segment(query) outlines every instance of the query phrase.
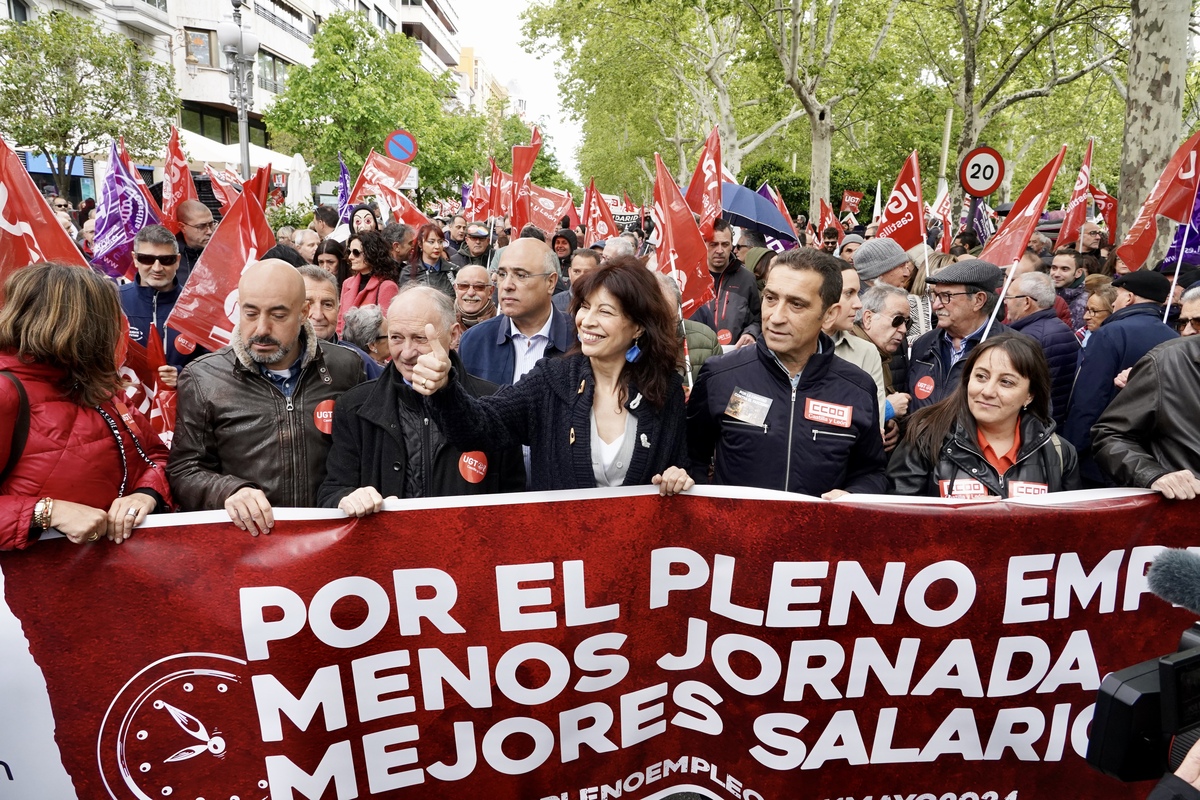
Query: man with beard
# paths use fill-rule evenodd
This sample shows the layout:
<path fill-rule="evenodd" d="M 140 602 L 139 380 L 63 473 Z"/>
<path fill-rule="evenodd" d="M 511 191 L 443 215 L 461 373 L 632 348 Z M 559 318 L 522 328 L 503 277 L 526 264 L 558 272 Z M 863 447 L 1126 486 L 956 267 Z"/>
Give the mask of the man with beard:
<path fill-rule="evenodd" d="M 282 260 L 265 260 L 247 267 L 239 283 L 239 315 L 230 346 L 198 358 L 180 375 L 175 436 L 167 472 L 177 501 L 184 510 L 225 509 L 236 526 L 253 534 L 269 533 L 274 523 L 272 506 L 316 507 L 318 491 L 325 477 L 334 402 L 342 393 L 365 379 L 362 360 L 347 349 L 318 340 L 308 316 L 305 281 L 297 270 Z"/>

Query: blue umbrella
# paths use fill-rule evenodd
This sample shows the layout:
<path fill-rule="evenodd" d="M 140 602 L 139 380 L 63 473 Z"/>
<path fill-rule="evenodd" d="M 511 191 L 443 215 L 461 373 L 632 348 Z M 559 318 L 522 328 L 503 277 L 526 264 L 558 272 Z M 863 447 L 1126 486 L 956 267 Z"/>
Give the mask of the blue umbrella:
<path fill-rule="evenodd" d="M 722 217 L 733 225 L 754 230 L 778 239 L 794 242 L 796 238 L 787 220 L 771 201 L 747 187 L 725 181 L 722 185 Z"/>

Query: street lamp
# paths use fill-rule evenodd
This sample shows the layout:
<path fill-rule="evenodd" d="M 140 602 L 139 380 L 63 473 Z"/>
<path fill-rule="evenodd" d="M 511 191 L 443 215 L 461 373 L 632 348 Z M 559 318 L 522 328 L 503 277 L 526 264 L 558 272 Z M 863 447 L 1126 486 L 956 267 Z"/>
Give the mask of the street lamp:
<path fill-rule="evenodd" d="M 226 70 L 229 76 L 230 99 L 237 109 L 239 139 L 241 154 L 241 172 L 244 180 L 250 178 L 248 110 L 253 107 L 253 67 L 259 46 L 258 38 L 247 25 L 242 24 L 241 9 L 246 0 L 231 0 L 233 7 L 232 18 L 222 19 L 217 26 L 217 36 L 219 45 L 226 58 Z"/>

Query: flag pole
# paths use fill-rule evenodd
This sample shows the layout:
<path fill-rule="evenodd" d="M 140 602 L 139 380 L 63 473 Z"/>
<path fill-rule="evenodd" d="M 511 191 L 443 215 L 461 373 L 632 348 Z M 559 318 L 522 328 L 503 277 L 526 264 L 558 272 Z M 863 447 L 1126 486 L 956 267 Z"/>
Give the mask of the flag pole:
<path fill-rule="evenodd" d="M 995 307 L 990 317 L 982 335 L 980 341 L 986 340 L 1002 306 L 1015 274 L 1016 269 L 1020 262 L 1019 258 L 1010 265 L 1007 272 L 1003 286 Z"/>
<path fill-rule="evenodd" d="M 1175 290 L 1178 284 L 1178 278 L 1181 270 L 1182 262 L 1186 248 L 1188 236 L 1192 229 L 1192 224 L 1194 216 L 1196 199 L 1200 194 L 1200 181 L 1198 181 L 1195 193 L 1193 199 L 1192 212 L 1189 216 L 1187 225 L 1181 242 L 1179 254 L 1173 276 L 1169 293 L 1164 308 L 1163 322 L 1166 323 L 1171 308 Z"/>

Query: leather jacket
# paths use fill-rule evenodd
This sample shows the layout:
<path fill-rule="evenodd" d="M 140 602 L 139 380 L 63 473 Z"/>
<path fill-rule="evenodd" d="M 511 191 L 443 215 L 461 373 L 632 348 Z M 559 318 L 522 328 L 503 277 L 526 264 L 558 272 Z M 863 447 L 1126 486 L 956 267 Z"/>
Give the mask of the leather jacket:
<path fill-rule="evenodd" d="M 894 451 L 888 467 L 889 492 L 893 494 L 930 497 L 963 496 L 977 480 L 987 495 L 1002 497 L 1015 496 L 1030 488 L 1013 486 L 1014 482 L 1035 485 L 1028 493 L 1038 493 L 1042 485 L 1047 493 L 1081 488 L 1076 451 L 1069 442 L 1053 433 L 1054 422 L 1044 423 L 1030 413 L 1021 416 L 1021 441 L 1016 463 L 1001 476 L 982 454 L 977 439 L 977 430 L 973 420 L 959 421 L 941 446 L 937 463 L 930 465 L 907 436 Z"/>
<path fill-rule="evenodd" d="M 305 350 L 296 387 L 288 398 L 261 373 L 244 348 L 234 344 L 195 360 L 179 376 L 176 427 L 167 472 L 178 502 L 185 511 L 221 509 L 229 496 L 247 485 L 261 489 L 274 507 L 316 507 L 319 489 L 326 475 L 326 459 L 332 439 L 330 430 L 334 401 L 344 392 L 366 379 L 361 358 L 346 348 L 318 340 L 307 322 L 300 338 Z"/>
<path fill-rule="evenodd" d="M 1194 423 L 1200 413 L 1200 335 L 1170 341 L 1154 348 L 1135 365 L 1127 384 L 1106 408 L 1092 430 L 1094 460 L 1121 485 L 1147 488 L 1165 474 L 1185 468 L 1200 476 L 1200 428 Z"/>

